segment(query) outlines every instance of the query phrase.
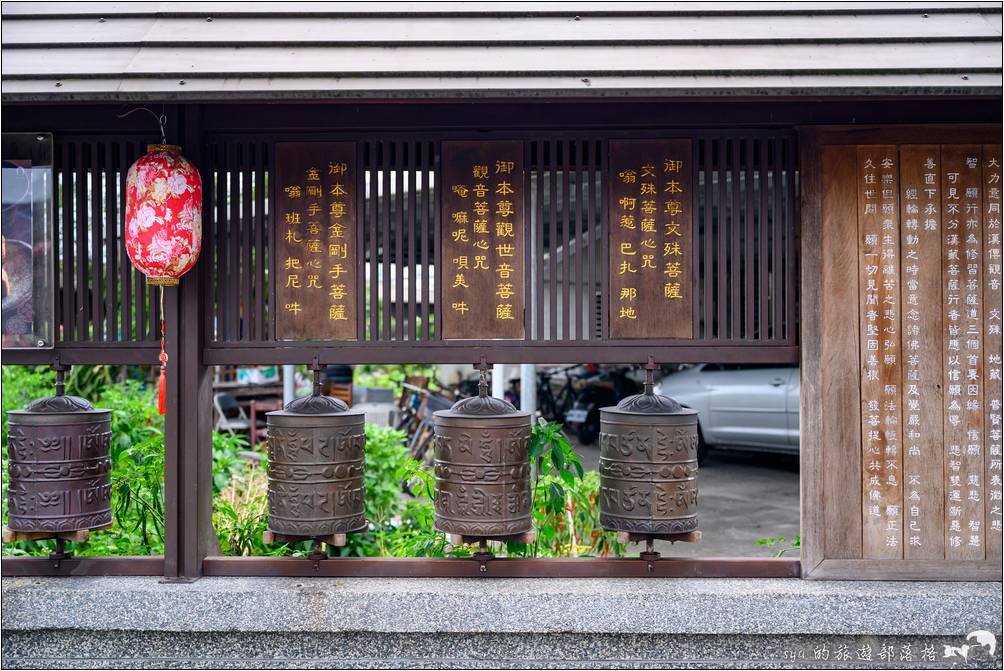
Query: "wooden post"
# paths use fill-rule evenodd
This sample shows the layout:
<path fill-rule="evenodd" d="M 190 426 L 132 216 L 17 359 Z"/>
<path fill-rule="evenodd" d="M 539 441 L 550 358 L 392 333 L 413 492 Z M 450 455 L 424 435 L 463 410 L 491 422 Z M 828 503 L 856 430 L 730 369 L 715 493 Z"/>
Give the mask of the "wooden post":
<path fill-rule="evenodd" d="M 167 412 L 165 422 L 165 578 L 194 579 L 202 576 L 202 561 L 205 556 L 218 553 L 218 545 L 212 523 L 212 460 L 211 450 L 212 390 L 209 369 L 202 361 L 205 324 L 203 318 L 203 266 L 208 256 L 204 255 L 194 269 L 182 277 L 179 287 L 165 289 L 166 349 L 168 356 Z M 172 118 L 183 120 L 183 147 L 187 157 L 199 168 L 202 156 L 197 107 L 188 106 L 175 110 Z M 211 174 L 203 173 L 204 191 L 208 199 Z"/>

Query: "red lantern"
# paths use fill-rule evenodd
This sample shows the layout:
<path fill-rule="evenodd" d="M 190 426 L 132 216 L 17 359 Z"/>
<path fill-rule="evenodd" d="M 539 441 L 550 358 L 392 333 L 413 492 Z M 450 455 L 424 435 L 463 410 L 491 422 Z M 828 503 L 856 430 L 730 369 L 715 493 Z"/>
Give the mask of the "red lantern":
<path fill-rule="evenodd" d="M 180 154 L 180 147 L 166 144 L 148 145 L 148 152 L 131 166 L 127 174 L 125 243 L 127 252 L 133 264 L 144 274 L 148 285 L 174 286 L 179 283 L 178 278 L 195 265 L 201 248 L 202 185 L 198 169 Z M 166 370 L 167 356 L 164 348 L 163 321 L 161 325 L 162 337 L 160 359 L 161 369 L 158 384 L 159 410 L 162 415 L 166 412 Z"/>
<path fill-rule="evenodd" d="M 164 144 L 148 145 L 148 153 L 136 161 L 130 168 L 127 175 L 125 243 L 128 255 L 133 263 L 145 276 L 148 285 L 173 286 L 178 284 L 178 278 L 193 267 L 198 258 L 201 246 L 202 185 L 198 169 L 180 154 L 180 147 Z"/>

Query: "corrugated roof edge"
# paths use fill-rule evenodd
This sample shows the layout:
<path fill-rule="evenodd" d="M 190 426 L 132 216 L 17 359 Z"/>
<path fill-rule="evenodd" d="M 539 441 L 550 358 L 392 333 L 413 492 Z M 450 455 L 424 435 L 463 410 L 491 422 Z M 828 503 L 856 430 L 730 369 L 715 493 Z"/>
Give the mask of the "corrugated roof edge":
<path fill-rule="evenodd" d="M 425 101 L 467 99 L 483 100 L 521 98 L 534 99 L 548 98 L 581 99 L 641 98 L 676 99 L 740 99 L 783 96 L 820 98 L 873 97 L 927 97 L 1000 98 L 1004 92 L 1002 85 L 978 85 L 974 86 L 919 86 L 885 87 L 881 86 L 757 88 L 749 87 L 640 89 L 636 88 L 608 89 L 477 89 L 453 90 L 403 89 L 390 91 L 377 89 L 339 90 L 243 90 L 239 91 L 199 90 L 182 91 L 156 90 L 137 92 L 45 92 L 3 93 L 0 97 L 2 103 L 71 102 L 230 102 L 274 100 L 327 101 L 342 99 L 357 101 L 378 101 L 408 99 Z"/>
<path fill-rule="evenodd" d="M 73 6 L 77 11 L 58 12 L 54 10 L 37 12 L 9 11 L 19 4 L 27 5 L 40 3 L 4 3 L 3 16 L 7 19 L 61 19 L 92 18 L 104 15 L 116 18 L 203 18 L 212 14 L 234 18 L 420 18 L 428 17 L 449 18 L 469 17 L 486 18 L 525 17 L 607 17 L 628 15 L 640 18 L 662 16 L 727 16 L 772 15 L 782 16 L 908 14 L 1002 13 L 1002 5 L 995 3 L 872 3 L 868 4 L 850 3 L 839 4 L 827 3 L 747 3 L 740 7 L 734 3 L 719 3 L 721 7 L 708 7 L 706 3 L 696 3 L 689 8 L 686 3 L 662 3 L 664 8 L 629 6 L 612 10 L 609 6 L 596 9 L 568 2 L 563 8 L 507 10 L 488 9 L 390 10 L 312 10 L 307 9 L 254 11 L 222 7 L 217 3 L 186 3 L 191 9 L 162 11 L 118 11 L 110 5 L 119 3 L 52 3 Z M 449 3 L 461 6 L 465 3 Z"/>

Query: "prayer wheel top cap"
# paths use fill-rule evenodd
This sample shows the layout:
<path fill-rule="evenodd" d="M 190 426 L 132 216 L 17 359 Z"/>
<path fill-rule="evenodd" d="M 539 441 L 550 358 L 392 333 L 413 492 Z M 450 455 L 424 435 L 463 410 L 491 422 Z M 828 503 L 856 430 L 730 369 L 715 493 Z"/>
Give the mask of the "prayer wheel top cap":
<path fill-rule="evenodd" d="M 479 392 L 477 396 L 462 399 L 458 401 L 448 410 L 442 410 L 434 413 L 434 417 L 439 418 L 466 417 L 503 417 L 507 416 L 520 417 L 528 417 L 530 413 L 526 412 L 521 412 L 512 404 L 505 400 L 493 397 L 488 394 L 487 365 L 483 362 L 477 367 L 481 370 L 478 388 Z"/>
<path fill-rule="evenodd" d="M 656 415 L 686 415 L 697 414 L 697 411 L 683 407 L 679 402 L 667 396 L 655 394 L 647 388 L 645 393 L 630 396 L 625 398 L 614 408 L 604 408 L 603 410 L 629 414 Z"/>
<path fill-rule="evenodd" d="M 299 415 L 322 415 L 343 414 L 349 412 L 349 407 L 344 401 L 331 397 L 318 394 L 312 394 L 295 399 L 284 406 L 283 410 L 267 414 L 284 415 L 288 414 Z"/>
<path fill-rule="evenodd" d="M 54 414 L 98 412 L 108 412 L 104 410 L 95 409 L 90 402 L 80 397 L 58 394 L 56 395 L 34 400 L 30 403 L 20 412 Z"/>
<path fill-rule="evenodd" d="M 457 402 L 447 411 L 440 411 L 434 414 L 441 416 L 459 416 L 488 417 L 512 415 L 520 414 L 517 408 L 507 401 L 493 397 L 479 394 L 478 396 L 463 399 Z"/>

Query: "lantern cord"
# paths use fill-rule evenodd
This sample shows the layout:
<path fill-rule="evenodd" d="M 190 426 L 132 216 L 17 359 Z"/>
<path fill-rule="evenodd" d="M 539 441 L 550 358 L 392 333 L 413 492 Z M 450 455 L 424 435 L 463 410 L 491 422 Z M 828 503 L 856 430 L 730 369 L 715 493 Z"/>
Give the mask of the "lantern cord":
<path fill-rule="evenodd" d="M 148 113 L 156 119 L 159 125 L 162 144 L 167 144 L 165 129 L 168 120 L 166 114 L 158 114 L 146 107 L 137 107 L 121 114 L 116 115 L 117 118 L 124 118 L 138 111 L 144 111 Z"/>
<path fill-rule="evenodd" d="M 160 287 L 160 316 L 161 338 L 161 350 L 159 355 L 160 367 L 160 373 L 158 381 L 158 408 L 159 414 L 166 415 L 166 365 L 168 358 L 165 349 L 165 333 L 164 288 Z"/>

